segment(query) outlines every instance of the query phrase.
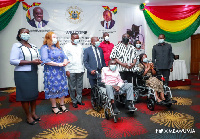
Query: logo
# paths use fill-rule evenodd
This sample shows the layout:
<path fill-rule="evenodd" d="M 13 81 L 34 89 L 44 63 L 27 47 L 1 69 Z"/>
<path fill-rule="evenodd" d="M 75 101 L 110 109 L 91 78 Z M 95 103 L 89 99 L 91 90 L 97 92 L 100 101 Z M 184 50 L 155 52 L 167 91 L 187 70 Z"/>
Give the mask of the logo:
<path fill-rule="evenodd" d="M 68 16 L 67 19 L 70 23 L 77 24 L 81 22 L 82 20 L 81 15 L 82 17 L 82 11 L 83 13 L 82 9 L 76 6 L 74 7 L 72 6 L 68 8 L 66 14 Z"/>

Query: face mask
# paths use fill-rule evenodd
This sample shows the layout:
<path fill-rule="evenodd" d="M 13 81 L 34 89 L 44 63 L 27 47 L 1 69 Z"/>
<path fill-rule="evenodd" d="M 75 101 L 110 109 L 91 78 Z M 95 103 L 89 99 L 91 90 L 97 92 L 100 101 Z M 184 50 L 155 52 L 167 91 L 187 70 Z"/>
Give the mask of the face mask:
<path fill-rule="evenodd" d="M 57 43 L 57 38 L 52 38 L 52 43 L 55 44 Z"/>
<path fill-rule="evenodd" d="M 26 33 L 22 33 L 21 35 L 21 39 L 25 41 L 28 41 L 30 39 L 30 35 Z"/>
<path fill-rule="evenodd" d="M 136 44 L 136 48 L 141 48 L 141 44 Z"/>
<path fill-rule="evenodd" d="M 146 59 L 145 57 L 143 60 L 144 63 L 147 63 L 148 61 L 147 57 Z"/>
<path fill-rule="evenodd" d="M 80 41 L 79 39 L 75 39 L 73 43 L 77 45 Z"/>
<path fill-rule="evenodd" d="M 126 37 L 125 36 L 122 40 L 124 44 L 128 44 L 129 40 L 130 39 Z"/>
<path fill-rule="evenodd" d="M 100 44 L 100 42 L 98 41 L 96 42 L 95 43 L 95 47 L 98 47 Z"/>
<path fill-rule="evenodd" d="M 105 38 L 105 41 L 109 41 L 109 37 L 107 35 Z"/>
<path fill-rule="evenodd" d="M 163 43 L 164 41 L 164 39 L 158 39 L 159 43 Z"/>
<path fill-rule="evenodd" d="M 115 71 L 117 67 L 116 65 L 110 65 L 109 67 L 111 71 Z"/>

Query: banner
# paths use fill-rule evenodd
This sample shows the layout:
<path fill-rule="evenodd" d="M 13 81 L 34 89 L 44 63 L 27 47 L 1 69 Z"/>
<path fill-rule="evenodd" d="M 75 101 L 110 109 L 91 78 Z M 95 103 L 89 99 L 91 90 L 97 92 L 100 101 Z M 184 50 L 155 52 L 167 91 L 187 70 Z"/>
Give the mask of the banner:
<path fill-rule="evenodd" d="M 69 3 L 45 2 L 41 1 L 37 1 L 33 3 L 23 3 L 23 27 L 29 29 L 31 37 L 30 41 L 40 48 L 43 43 L 43 39 L 45 35 L 48 31 L 53 31 L 58 37 L 61 46 L 62 46 L 71 41 L 71 33 L 78 33 L 83 48 L 90 47 L 91 37 L 95 36 L 100 38 L 98 40 L 103 41 L 102 37 L 104 32 L 108 32 L 110 35 L 110 41 L 116 45 L 121 39 L 122 34 L 126 33 L 128 28 L 129 34 L 132 29 L 132 23 L 124 21 L 122 25 L 122 21 L 125 18 L 132 18 L 130 17 L 124 17 L 120 18 L 119 15 L 122 9 L 127 10 L 122 7 L 112 6 L 103 5 L 83 4 L 73 4 L 69 5 Z M 136 33 L 137 36 L 143 36 L 138 39 L 144 40 L 144 35 L 141 35 L 141 30 Z M 142 23 L 135 26 L 142 28 Z M 133 35 L 132 39 L 137 39 Z M 43 23 L 39 24 L 40 20 Z M 130 34 L 134 35 L 134 33 Z M 126 25 L 131 24 L 128 26 Z"/>

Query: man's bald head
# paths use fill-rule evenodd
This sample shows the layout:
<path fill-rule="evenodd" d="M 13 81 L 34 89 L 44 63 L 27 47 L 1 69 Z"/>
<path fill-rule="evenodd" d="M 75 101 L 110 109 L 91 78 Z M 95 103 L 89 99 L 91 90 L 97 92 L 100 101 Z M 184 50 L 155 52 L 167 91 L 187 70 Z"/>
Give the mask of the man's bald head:
<path fill-rule="evenodd" d="M 94 45 L 95 45 L 95 42 L 99 41 L 98 37 L 92 37 L 91 40 L 91 44 Z"/>
<path fill-rule="evenodd" d="M 33 14 L 34 18 L 37 22 L 41 22 L 43 19 L 43 10 L 39 7 L 35 7 L 33 10 Z"/>

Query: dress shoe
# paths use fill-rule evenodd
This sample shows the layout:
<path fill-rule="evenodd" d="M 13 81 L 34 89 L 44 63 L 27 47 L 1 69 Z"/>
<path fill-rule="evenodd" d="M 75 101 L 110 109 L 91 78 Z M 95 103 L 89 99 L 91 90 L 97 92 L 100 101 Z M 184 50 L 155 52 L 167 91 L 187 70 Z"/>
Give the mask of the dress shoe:
<path fill-rule="evenodd" d="M 85 103 L 81 102 L 77 102 L 77 104 L 81 105 L 85 105 Z"/>
<path fill-rule="evenodd" d="M 73 107 L 75 108 L 79 108 L 78 107 L 77 103 L 73 103 Z"/>
<path fill-rule="evenodd" d="M 162 100 L 162 101 L 156 103 L 159 105 L 166 105 L 167 103 L 166 102 Z"/>
<path fill-rule="evenodd" d="M 172 103 L 177 103 L 177 101 L 172 99 L 172 101 L 171 99 Z"/>
<path fill-rule="evenodd" d="M 133 104 L 130 103 L 127 107 L 128 111 L 136 111 L 138 109 L 134 107 Z"/>

